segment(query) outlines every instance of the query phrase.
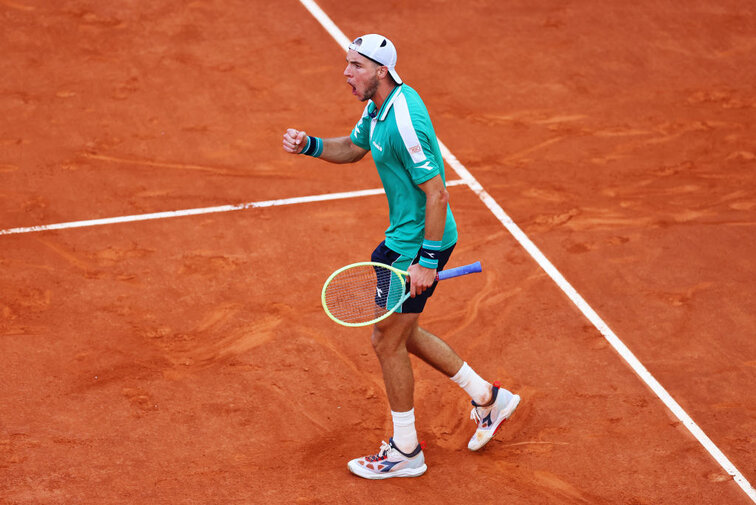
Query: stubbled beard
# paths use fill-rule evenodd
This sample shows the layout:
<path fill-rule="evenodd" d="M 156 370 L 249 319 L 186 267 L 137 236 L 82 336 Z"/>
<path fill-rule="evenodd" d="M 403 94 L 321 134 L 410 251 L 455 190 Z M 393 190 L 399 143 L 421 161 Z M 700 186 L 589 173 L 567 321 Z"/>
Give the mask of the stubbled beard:
<path fill-rule="evenodd" d="M 374 77 L 374 79 L 370 81 L 365 92 L 361 101 L 366 101 L 372 99 L 376 92 L 379 84 L 379 81 L 377 77 Z"/>

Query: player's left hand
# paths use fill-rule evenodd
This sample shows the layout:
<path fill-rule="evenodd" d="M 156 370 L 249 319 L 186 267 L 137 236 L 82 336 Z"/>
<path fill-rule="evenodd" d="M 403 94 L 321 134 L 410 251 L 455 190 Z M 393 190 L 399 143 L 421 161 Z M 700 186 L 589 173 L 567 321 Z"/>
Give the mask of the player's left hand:
<path fill-rule="evenodd" d="M 413 299 L 417 295 L 422 294 L 427 289 L 432 286 L 436 279 L 437 270 L 424 267 L 416 263 L 412 265 L 408 268 L 408 272 L 410 281 L 410 295 Z"/>

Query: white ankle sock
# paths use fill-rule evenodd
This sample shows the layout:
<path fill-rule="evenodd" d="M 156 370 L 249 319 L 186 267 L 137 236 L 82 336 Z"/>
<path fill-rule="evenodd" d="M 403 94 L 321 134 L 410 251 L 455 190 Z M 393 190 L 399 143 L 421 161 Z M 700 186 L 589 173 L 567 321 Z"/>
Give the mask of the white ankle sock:
<path fill-rule="evenodd" d="M 393 439 L 394 443 L 399 450 L 405 453 L 410 453 L 418 446 L 418 440 L 415 425 L 414 408 L 406 412 L 397 412 L 391 411 L 393 423 Z"/>
<path fill-rule="evenodd" d="M 491 389 L 492 385 L 484 380 L 465 362 L 457 373 L 451 379 L 463 389 L 477 404 L 482 405 L 491 400 Z"/>

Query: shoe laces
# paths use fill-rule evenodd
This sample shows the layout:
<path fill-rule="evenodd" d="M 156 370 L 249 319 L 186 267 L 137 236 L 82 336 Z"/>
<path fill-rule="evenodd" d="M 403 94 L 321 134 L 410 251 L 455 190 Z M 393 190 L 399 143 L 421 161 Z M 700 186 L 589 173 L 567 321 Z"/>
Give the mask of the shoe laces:
<path fill-rule="evenodd" d="M 470 418 L 480 425 L 482 419 L 484 419 L 489 414 L 496 404 L 498 393 L 499 388 L 500 389 L 500 381 L 495 381 L 492 386 L 492 396 L 490 405 L 483 406 L 479 405 L 473 401 L 474 406 L 471 412 Z M 480 412 L 477 411 L 480 409 Z"/>
<path fill-rule="evenodd" d="M 379 451 L 376 455 L 368 456 L 364 460 L 371 462 L 375 462 L 383 460 L 387 458 L 389 453 L 393 448 L 388 442 L 382 441 L 381 446 Z"/>
<path fill-rule="evenodd" d="M 481 421 L 491 410 L 493 406 L 489 407 L 474 407 L 471 411 L 470 418 L 474 421 L 479 425 Z M 477 412 L 480 408 L 481 412 Z"/>

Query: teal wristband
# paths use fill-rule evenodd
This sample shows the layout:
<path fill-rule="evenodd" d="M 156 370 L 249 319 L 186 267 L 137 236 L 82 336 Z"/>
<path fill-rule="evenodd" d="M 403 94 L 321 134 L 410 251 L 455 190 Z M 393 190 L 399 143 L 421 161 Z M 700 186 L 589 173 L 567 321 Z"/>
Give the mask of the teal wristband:
<path fill-rule="evenodd" d="M 307 136 L 307 143 L 305 147 L 300 154 L 302 154 L 314 157 L 320 157 L 323 151 L 323 140 L 320 138 L 311 136 Z"/>
<path fill-rule="evenodd" d="M 438 267 L 438 258 L 442 242 L 425 239 L 422 244 L 420 251 L 420 255 L 419 264 L 424 267 L 428 268 L 437 269 Z"/>

